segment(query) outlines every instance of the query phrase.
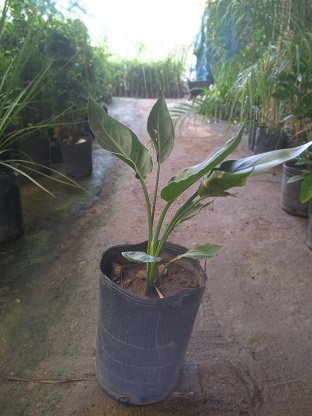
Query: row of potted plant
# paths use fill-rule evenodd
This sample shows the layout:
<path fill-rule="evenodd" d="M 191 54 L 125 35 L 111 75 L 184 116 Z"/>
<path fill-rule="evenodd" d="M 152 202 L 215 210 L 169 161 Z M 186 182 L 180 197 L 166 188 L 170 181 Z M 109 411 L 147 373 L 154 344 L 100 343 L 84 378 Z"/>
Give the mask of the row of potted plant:
<path fill-rule="evenodd" d="M 90 66 L 85 60 L 92 61 L 93 57 L 85 28 L 77 21 L 66 20 L 58 14 L 51 2 L 46 2 L 42 9 L 36 2 L 16 2 L 12 0 L 6 0 L 3 5 L 0 22 L 1 63 L 0 68 L 1 77 L 0 88 L 1 103 L 0 108 L 0 211 L 1 224 L 0 231 L 0 241 L 6 241 L 16 237 L 23 233 L 21 196 L 18 176 L 23 176 L 48 193 L 48 188 L 42 186 L 38 175 L 47 176 L 53 180 L 64 182 L 71 186 L 80 186 L 70 177 L 90 174 L 92 170 L 91 148 L 92 144 L 89 130 L 84 128 L 87 122 L 87 101 L 88 93 L 94 91 L 96 82 Z M 52 168 L 51 161 L 51 143 L 60 144 L 63 154 L 66 175 Z M 68 152 L 80 153 L 79 172 L 73 166 L 71 160 L 67 161 Z M 100 64 L 97 68 L 97 78 L 102 81 L 103 73 Z M 87 155 L 88 159 L 83 166 L 81 160 Z M 103 90 L 96 97 L 103 99 Z M 88 152 L 81 149 L 86 146 Z M 89 73 L 84 73 L 87 66 Z"/>

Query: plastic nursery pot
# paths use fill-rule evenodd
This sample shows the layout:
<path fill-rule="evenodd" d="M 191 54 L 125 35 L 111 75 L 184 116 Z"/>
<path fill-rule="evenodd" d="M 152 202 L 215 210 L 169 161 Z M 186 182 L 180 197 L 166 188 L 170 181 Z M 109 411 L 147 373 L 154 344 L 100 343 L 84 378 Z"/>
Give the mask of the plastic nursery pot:
<path fill-rule="evenodd" d="M 36 177 L 40 175 L 40 174 L 51 175 L 51 160 L 50 145 L 50 141 L 48 137 L 44 135 L 43 137 L 38 137 L 33 138 L 31 137 L 19 140 L 17 143 L 17 149 L 19 152 L 18 157 L 22 160 L 27 160 L 27 162 L 21 162 L 25 167 L 25 172 L 32 177 Z M 30 166 L 28 161 L 32 161 L 34 165 L 30 167 L 34 170 L 30 171 L 26 168 Z"/>
<path fill-rule="evenodd" d="M 312 250 L 312 200 L 310 200 L 309 203 L 309 207 L 308 224 L 307 240 L 306 242 L 307 246 Z"/>
<path fill-rule="evenodd" d="M 70 176 L 81 177 L 91 175 L 93 167 L 92 164 L 92 141 L 91 137 L 83 137 L 80 143 L 78 142 L 74 144 L 67 143 L 64 139 L 61 142 L 61 150 L 65 169 L 65 173 Z"/>
<path fill-rule="evenodd" d="M 59 163 L 63 162 L 63 158 L 61 150 L 61 148 L 59 140 L 53 139 L 51 139 L 50 142 L 50 149 L 51 159 L 51 163 Z"/>
<path fill-rule="evenodd" d="M 284 148 L 285 144 L 285 137 L 284 133 L 281 129 L 277 128 L 270 128 L 261 125 L 256 127 L 254 142 L 254 154 L 258 154 L 266 152 Z"/>
<path fill-rule="evenodd" d="M 295 161 L 288 161 L 283 164 L 283 174 L 281 192 L 281 205 L 284 210 L 290 214 L 306 218 L 308 217 L 308 203 L 301 204 L 300 200 L 300 192 L 301 188 L 302 180 L 299 180 L 294 182 L 288 183 L 289 179 L 302 173 L 302 168 L 295 166 Z"/>
<path fill-rule="evenodd" d="M 122 264 L 127 262 L 121 254 L 122 251 L 146 251 L 147 242 L 136 245 L 115 246 L 109 249 L 102 256 L 101 265 L 99 311 L 97 331 L 96 362 L 96 377 L 101 387 L 113 398 L 123 403 L 138 405 L 146 405 L 161 401 L 169 396 L 174 390 L 180 380 L 180 375 L 189 341 L 205 286 L 208 278 L 197 260 L 183 258 L 180 264 L 187 269 L 193 272 L 200 282 L 199 287 L 184 290 L 162 299 L 138 297 L 127 292 L 111 281 L 107 276 L 110 272 L 112 260 Z M 186 251 L 184 247 L 175 244 L 167 243 L 160 257 L 166 258 L 173 257 Z"/>
<path fill-rule="evenodd" d="M 255 144 L 255 140 L 257 128 L 257 124 L 256 122 L 252 122 L 248 127 L 247 131 L 248 137 L 248 148 L 253 151 L 254 149 Z"/>
<path fill-rule="evenodd" d="M 22 211 L 20 188 L 17 175 L 14 171 L 4 173 L 0 173 L 0 242 L 8 241 L 16 238 L 23 234 Z"/>

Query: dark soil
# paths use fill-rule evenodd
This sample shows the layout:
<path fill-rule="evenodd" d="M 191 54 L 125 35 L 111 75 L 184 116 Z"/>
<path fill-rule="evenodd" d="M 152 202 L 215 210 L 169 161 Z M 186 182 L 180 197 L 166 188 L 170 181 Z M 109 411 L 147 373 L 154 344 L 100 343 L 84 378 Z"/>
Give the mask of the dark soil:
<path fill-rule="evenodd" d="M 0 416 L 166 416 L 312 416 L 312 301 L 312 251 L 306 246 L 307 220 L 284 212 L 280 207 L 281 167 L 263 175 L 251 178 L 245 187 L 235 190 L 235 196 L 217 199 L 197 216 L 182 224 L 172 235 L 171 241 L 190 248 L 198 244 L 212 243 L 223 245 L 219 254 L 207 262 L 208 283 L 201 304 L 185 360 L 181 382 L 176 391 L 166 401 L 146 407 L 128 407 L 111 399 L 99 386 L 94 375 L 94 364 L 98 299 L 99 264 L 103 251 L 116 244 L 139 243 L 146 240 L 147 231 L 145 213 L 140 207 L 143 199 L 139 186 L 132 172 L 93 143 L 94 169 L 92 176 L 78 180 L 92 193 L 92 197 L 78 190 L 54 185 L 47 181 L 57 198 L 51 198 L 29 184 L 22 183 L 25 234 L 17 240 L 0 244 Z M 225 141 L 229 134 L 224 123 L 199 122 L 189 122 L 177 136 L 172 156 L 164 165 L 163 180 L 164 184 L 181 169 L 198 163 Z M 147 143 L 146 121 L 154 100 L 119 99 L 113 102 L 107 111 L 134 130 Z M 234 156 L 250 156 L 245 136 Z"/>
<path fill-rule="evenodd" d="M 145 290 L 146 282 L 146 266 L 139 264 L 134 265 L 130 263 L 123 265 L 116 263 L 112 263 L 112 275 L 108 277 L 123 289 L 137 296 L 143 297 L 160 298 L 167 297 L 173 294 L 181 291 L 187 288 L 194 288 L 199 286 L 199 279 L 192 273 L 188 270 L 175 264 L 171 264 L 162 274 L 163 269 L 166 267 L 166 263 L 160 262 L 156 272 L 154 288 L 153 292 L 147 295 Z"/>

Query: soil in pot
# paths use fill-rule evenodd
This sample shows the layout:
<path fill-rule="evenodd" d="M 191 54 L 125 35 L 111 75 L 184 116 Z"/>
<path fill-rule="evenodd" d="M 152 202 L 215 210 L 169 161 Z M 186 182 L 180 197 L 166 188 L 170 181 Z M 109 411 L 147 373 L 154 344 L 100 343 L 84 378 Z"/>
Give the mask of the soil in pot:
<path fill-rule="evenodd" d="M 188 288 L 194 288 L 199 287 L 198 277 L 196 278 L 193 273 L 183 267 L 173 263 L 166 269 L 162 278 L 157 281 L 154 288 L 154 292 L 148 297 L 155 298 L 168 296 Z M 126 265 L 122 265 L 119 263 L 112 263 L 112 273 L 111 280 L 123 289 L 136 296 L 145 297 L 145 283 L 146 269 L 145 265 L 140 264 L 128 263 Z M 159 275 L 164 268 L 164 263 L 159 263 L 157 272 Z"/>

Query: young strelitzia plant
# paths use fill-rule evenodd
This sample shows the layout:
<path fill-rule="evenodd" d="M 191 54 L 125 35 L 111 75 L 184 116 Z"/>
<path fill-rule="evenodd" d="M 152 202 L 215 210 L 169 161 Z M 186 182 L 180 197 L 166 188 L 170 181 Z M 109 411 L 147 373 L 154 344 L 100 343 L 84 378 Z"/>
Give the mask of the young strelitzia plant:
<path fill-rule="evenodd" d="M 147 252 L 123 252 L 124 257 L 132 261 L 146 263 L 146 282 L 145 291 L 146 295 L 151 294 L 155 282 L 157 263 L 161 261 L 160 254 L 165 243 L 174 229 L 181 223 L 195 216 L 212 201 L 214 197 L 230 195 L 228 189 L 244 185 L 248 177 L 260 173 L 297 156 L 312 144 L 311 142 L 297 148 L 278 150 L 237 160 L 225 160 L 237 147 L 241 140 L 245 126 L 240 128 L 236 136 L 230 139 L 222 146 L 197 165 L 184 169 L 170 180 L 160 191 L 159 183 L 161 164 L 168 159 L 174 144 L 175 133 L 173 124 L 163 94 L 161 94 L 148 116 L 147 130 L 151 139 L 151 144 L 156 156 L 156 171 L 153 195 L 149 195 L 146 183 L 146 179 L 153 169 L 153 162 L 151 154 L 148 149 L 138 138 L 133 131 L 109 115 L 93 98 L 89 97 L 89 124 L 95 137 L 102 148 L 112 153 L 131 167 L 140 183 L 144 194 L 148 225 Z M 206 244 L 194 248 L 172 260 L 183 257 L 189 257 L 197 259 L 203 259 L 213 256 L 220 250 L 221 246 L 217 245 Z M 176 209 L 169 220 L 168 225 L 164 225 L 169 209 L 178 197 L 199 181 L 197 188 L 192 195 Z M 163 202 L 159 217 L 155 216 L 157 202 L 159 194 Z"/>

